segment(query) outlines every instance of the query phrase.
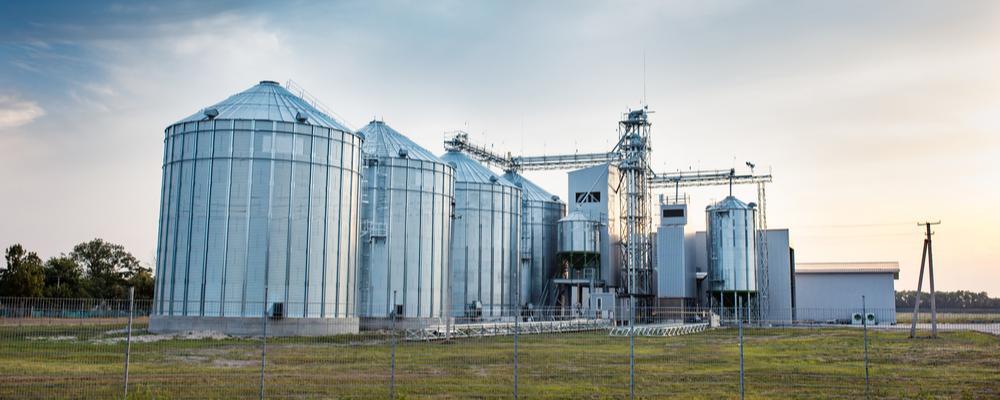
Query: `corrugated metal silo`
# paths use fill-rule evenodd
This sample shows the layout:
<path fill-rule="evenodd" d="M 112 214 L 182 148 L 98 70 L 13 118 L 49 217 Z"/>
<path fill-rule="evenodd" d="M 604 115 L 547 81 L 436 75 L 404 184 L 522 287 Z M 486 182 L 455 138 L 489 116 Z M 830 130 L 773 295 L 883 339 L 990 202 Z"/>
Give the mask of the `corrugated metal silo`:
<path fill-rule="evenodd" d="M 728 196 L 720 202 L 707 207 L 708 229 L 708 258 L 710 290 L 718 292 L 756 292 L 756 246 L 755 209 L 753 205 L 749 205 L 732 196 Z"/>
<path fill-rule="evenodd" d="M 479 316 L 488 317 L 497 317 L 508 314 L 515 304 L 517 282 L 514 272 L 519 263 L 519 235 L 521 204 L 521 190 L 512 183 L 460 152 L 450 151 L 440 157 L 455 168 L 455 218 L 453 222 L 450 261 L 450 282 L 451 292 L 449 308 L 453 316 Z"/>
<path fill-rule="evenodd" d="M 522 192 L 520 247 L 521 257 L 521 292 L 520 301 L 522 305 L 530 304 L 544 307 L 554 305 L 556 290 L 550 281 L 559 272 L 560 266 L 557 253 L 558 231 L 558 222 L 565 214 L 566 206 L 558 198 L 516 172 L 507 172 L 503 177 L 520 188 Z"/>
<path fill-rule="evenodd" d="M 271 80 L 263 82 L 178 122 L 166 129 L 154 312 L 150 325 L 152 331 L 213 330 L 236 334 L 249 334 L 257 332 L 259 323 L 236 323 L 239 318 L 258 320 L 265 310 L 273 316 L 291 319 L 296 324 L 276 322 L 269 331 L 275 334 L 323 334 L 358 331 L 355 304 L 361 137 Z"/>
<path fill-rule="evenodd" d="M 453 168 L 442 160 L 381 121 L 373 121 L 359 131 L 365 140 L 362 150 L 364 161 L 364 182 L 362 190 L 362 211 L 361 259 L 359 269 L 359 312 L 364 326 L 379 327 L 392 310 L 393 304 L 401 305 L 403 309 L 400 315 L 410 322 L 440 322 L 448 288 L 448 261 L 454 181 Z"/>

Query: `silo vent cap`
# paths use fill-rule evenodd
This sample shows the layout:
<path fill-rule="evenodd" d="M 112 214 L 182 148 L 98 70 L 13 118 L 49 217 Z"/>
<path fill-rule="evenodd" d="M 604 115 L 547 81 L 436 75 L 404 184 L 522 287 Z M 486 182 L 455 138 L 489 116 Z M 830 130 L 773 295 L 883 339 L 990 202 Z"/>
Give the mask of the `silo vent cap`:
<path fill-rule="evenodd" d="M 489 181 L 490 179 L 490 182 L 494 183 L 498 182 L 498 178 L 495 176 L 490 176 Z"/>
<path fill-rule="evenodd" d="M 275 81 L 269 80 L 263 80 L 259 82 L 259 84 L 264 85 L 279 85 L 279 83 Z"/>
<path fill-rule="evenodd" d="M 408 156 L 408 150 L 403 148 L 400 148 L 398 151 L 398 156 L 403 159 L 406 159 Z"/>
<path fill-rule="evenodd" d="M 304 123 L 308 120 L 308 115 L 305 114 L 300 111 L 296 113 L 295 118 L 297 122 Z"/>
<path fill-rule="evenodd" d="M 210 120 L 216 118 L 219 114 L 219 113 L 218 109 L 214 108 L 208 108 L 203 111 L 203 114 Z"/>

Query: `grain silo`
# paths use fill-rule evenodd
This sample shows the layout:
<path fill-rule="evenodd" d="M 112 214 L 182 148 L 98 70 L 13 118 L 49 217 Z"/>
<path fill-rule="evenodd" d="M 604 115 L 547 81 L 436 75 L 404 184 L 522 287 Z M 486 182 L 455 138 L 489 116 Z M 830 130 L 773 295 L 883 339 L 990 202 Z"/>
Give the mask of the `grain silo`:
<path fill-rule="evenodd" d="M 448 259 L 454 184 L 453 167 L 381 121 L 373 121 L 358 132 L 365 140 L 362 150 L 364 183 L 362 189 L 361 259 L 359 264 L 358 311 L 364 327 L 383 328 L 394 306 L 405 324 L 441 323 L 448 287 Z"/>
<path fill-rule="evenodd" d="M 277 335 L 315 335 L 358 331 L 355 309 L 355 284 L 357 265 L 361 138 L 327 115 L 271 80 L 263 82 L 167 127 L 166 132 L 154 310 L 149 327 L 154 332 L 209 330 L 235 334 L 259 334 L 261 317 L 266 312 L 271 322 L 267 332 Z"/>
<path fill-rule="evenodd" d="M 455 168 L 455 217 L 453 221 L 450 260 L 450 284 L 451 292 L 449 308 L 452 316 L 494 318 L 511 314 L 515 307 L 517 286 L 516 269 L 519 264 L 519 237 L 521 202 L 521 190 L 512 183 L 460 152 L 450 151 L 440 157 Z"/>
<path fill-rule="evenodd" d="M 719 202 L 707 207 L 707 239 L 709 284 L 712 306 L 720 308 L 731 308 L 740 305 L 748 309 L 752 308 L 756 299 L 757 283 L 755 205 L 744 203 L 731 195 Z"/>
<path fill-rule="evenodd" d="M 549 307 L 555 304 L 556 289 L 551 280 L 561 271 L 557 252 L 558 222 L 565 214 L 566 206 L 558 198 L 516 172 L 507 172 L 503 177 L 518 186 L 522 191 L 520 250 L 521 258 L 521 289 L 520 304 L 536 307 Z"/>

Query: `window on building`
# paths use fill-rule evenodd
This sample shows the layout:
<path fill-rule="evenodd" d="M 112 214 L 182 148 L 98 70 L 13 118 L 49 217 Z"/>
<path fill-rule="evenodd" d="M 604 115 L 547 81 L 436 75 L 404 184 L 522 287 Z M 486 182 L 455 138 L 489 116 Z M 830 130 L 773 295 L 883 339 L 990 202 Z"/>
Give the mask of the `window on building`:
<path fill-rule="evenodd" d="M 601 192 L 576 192 L 575 197 L 577 203 L 597 203 L 601 202 Z"/>
<path fill-rule="evenodd" d="M 684 217 L 684 209 L 663 209 L 662 212 L 662 217 L 665 218 L 669 218 Z"/>

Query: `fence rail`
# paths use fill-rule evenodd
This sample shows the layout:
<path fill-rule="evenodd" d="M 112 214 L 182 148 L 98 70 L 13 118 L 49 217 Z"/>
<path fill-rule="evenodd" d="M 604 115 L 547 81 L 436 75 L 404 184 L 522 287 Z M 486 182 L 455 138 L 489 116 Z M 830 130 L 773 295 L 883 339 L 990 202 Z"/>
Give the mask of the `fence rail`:
<path fill-rule="evenodd" d="M 918 316 L 918 338 L 908 337 L 912 314 L 904 310 L 768 310 L 779 317 L 750 319 L 741 309 L 651 308 L 635 309 L 635 325 L 620 317 L 631 313 L 569 309 L 504 309 L 487 316 L 468 314 L 452 318 L 351 318 L 319 321 L 336 328 L 351 324 L 365 326 L 350 333 L 313 336 L 282 335 L 282 325 L 317 324 L 313 321 L 265 316 L 239 320 L 242 335 L 205 331 L 150 329 L 153 306 L 150 300 L 0 298 L 0 398 L 436 398 L 743 398 L 1000 398 L 1000 310 L 938 310 L 939 337 L 932 339 L 924 314 Z M 286 309 L 309 309 L 306 305 L 285 304 Z M 795 319 L 789 315 L 809 315 L 821 318 Z"/>

